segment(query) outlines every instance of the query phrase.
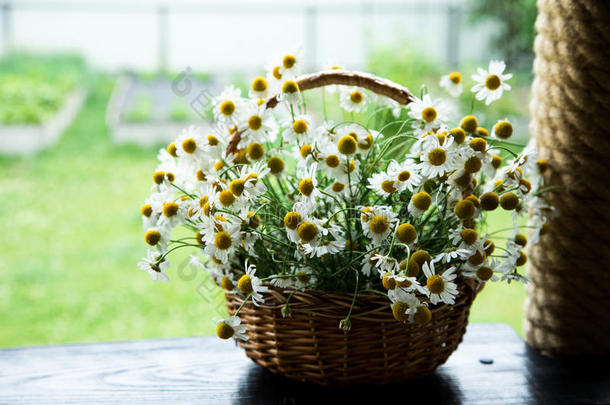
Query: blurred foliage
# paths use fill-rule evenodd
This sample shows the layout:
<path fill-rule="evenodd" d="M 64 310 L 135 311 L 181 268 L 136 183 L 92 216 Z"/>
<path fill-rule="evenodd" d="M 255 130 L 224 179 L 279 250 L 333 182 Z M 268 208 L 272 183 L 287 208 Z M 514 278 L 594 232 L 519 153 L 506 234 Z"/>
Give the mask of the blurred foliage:
<path fill-rule="evenodd" d="M 0 120 L 0 124 L 37 124 L 45 121 L 52 117 L 62 105 L 66 96 L 77 85 L 84 85 L 86 70 L 85 62 L 81 57 L 70 54 L 46 55 L 38 55 L 26 53 L 9 53 L 0 60 Z"/>
<path fill-rule="evenodd" d="M 187 103 L 181 100 L 176 100 L 172 105 L 169 111 L 168 116 L 169 120 L 175 122 L 185 122 L 189 120 L 190 116 L 190 111 L 189 107 Z"/>
<path fill-rule="evenodd" d="M 535 33 L 534 25 L 537 14 L 536 0 L 512 0 L 508 1 L 488 0 L 471 0 L 469 6 L 470 21 L 474 23 L 492 22 L 494 26 L 492 41 L 492 48 L 501 50 L 503 58 L 511 69 L 530 71 L 534 55 L 533 48 Z"/>

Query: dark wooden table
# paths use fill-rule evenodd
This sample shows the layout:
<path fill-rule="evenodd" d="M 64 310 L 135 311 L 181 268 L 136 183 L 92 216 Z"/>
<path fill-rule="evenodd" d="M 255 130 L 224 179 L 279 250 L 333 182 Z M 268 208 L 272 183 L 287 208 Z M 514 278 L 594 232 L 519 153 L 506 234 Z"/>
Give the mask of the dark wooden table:
<path fill-rule="evenodd" d="M 529 349 L 511 328 L 502 324 L 471 324 L 463 342 L 446 364 L 430 375 L 398 385 L 384 386 L 365 386 L 339 389 L 324 388 L 289 380 L 273 375 L 250 361 L 234 344 L 211 337 L 168 339 L 7 349 L 0 350 L 0 404 L 87 403 L 118 403 L 269 404 L 390 404 L 403 403 L 428 405 L 439 404 L 610 404 L 610 368 L 606 360 L 582 361 L 578 364 L 557 362 L 544 357 Z"/>

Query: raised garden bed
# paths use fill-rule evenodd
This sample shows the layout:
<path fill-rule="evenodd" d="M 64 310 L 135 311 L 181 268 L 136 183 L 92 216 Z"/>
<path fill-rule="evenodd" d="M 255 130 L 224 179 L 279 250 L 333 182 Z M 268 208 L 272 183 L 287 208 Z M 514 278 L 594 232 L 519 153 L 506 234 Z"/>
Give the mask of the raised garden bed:
<path fill-rule="evenodd" d="M 168 76 L 160 76 L 146 77 L 141 75 L 127 74 L 120 77 L 117 81 L 107 108 L 106 120 L 111 138 L 118 143 L 132 143 L 144 146 L 150 146 L 169 142 L 185 127 L 189 125 L 196 125 L 205 129 L 212 127 L 203 104 L 207 104 L 207 95 L 217 93 L 219 86 L 213 82 L 204 78 L 188 77 L 190 86 L 186 87 L 181 84 L 178 90 L 174 79 Z"/>

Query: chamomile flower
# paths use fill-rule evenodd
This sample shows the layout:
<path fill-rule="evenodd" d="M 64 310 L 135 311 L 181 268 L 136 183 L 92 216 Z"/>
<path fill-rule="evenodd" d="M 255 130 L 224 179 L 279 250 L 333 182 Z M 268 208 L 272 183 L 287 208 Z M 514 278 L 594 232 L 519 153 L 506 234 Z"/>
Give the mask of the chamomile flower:
<path fill-rule="evenodd" d="M 241 91 L 233 86 L 229 86 L 216 98 L 212 101 L 214 117 L 217 122 L 224 125 L 228 128 L 234 127 L 238 123 L 241 110 L 244 101 L 241 97 Z"/>
<path fill-rule="evenodd" d="M 406 189 L 412 192 L 421 182 L 421 177 L 416 163 L 412 159 L 408 159 L 401 163 L 398 163 L 393 160 L 389 163 L 386 173 L 395 181 L 396 187 L 400 192 Z"/>
<path fill-rule="evenodd" d="M 398 321 L 410 321 L 412 317 L 412 313 L 420 304 L 419 299 L 412 293 L 399 288 L 394 288 L 387 293 L 392 303 L 392 311 L 394 318 Z"/>
<path fill-rule="evenodd" d="M 458 248 L 454 249 L 440 253 L 433 258 L 433 263 L 442 263 L 447 264 L 452 262 L 456 260 L 466 260 L 472 255 L 472 251 L 468 249 Z"/>
<path fill-rule="evenodd" d="M 337 127 L 332 137 L 340 152 L 345 155 L 351 155 L 357 152 L 355 150 L 364 151 L 368 151 L 373 145 L 374 139 L 373 134 L 361 126 L 356 124 L 350 124 L 346 125 L 341 125 Z M 344 148 L 351 145 L 341 145 L 341 140 L 343 139 L 347 136 L 351 138 L 356 142 L 356 149 L 354 149 L 352 153 L 345 153 Z"/>
<path fill-rule="evenodd" d="M 222 263 L 228 263 L 229 258 L 240 245 L 240 239 L 239 226 L 227 223 L 217 230 L 206 235 L 206 244 L 203 252 L 214 257 Z"/>
<path fill-rule="evenodd" d="M 443 76 L 442 76 L 439 84 L 441 88 L 445 89 L 452 97 L 457 97 L 461 95 L 463 88 L 462 77 L 459 72 L 452 72 L 448 74 Z"/>
<path fill-rule="evenodd" d="M 266 99 L 269 93 L 269 84 L 266 78 L 261 76 L 257 76 L 259 77 L 254 78 L 251 84 L 249 91 L 249 97 L 259 99 Z"/>
<path fill-rule="evenodd" d="M 458 294 L 457 286 L 454 281 L 457 277 L 455 273 L 456 268 L 452 267 L 439 274 L 436 273 L 434 262 L 427 262 L 422 265 L 422 270 L 427 279 L 426 283 L 426 287 L 430 294 L 430 302 L 434 305 L 440 303 L 455 304 L 455 298 Z"/>
<path fill-rule="evenodd" d="M 146 271 L 151 275 L 153 281 L 161 280 L 163 282 L 169 282 L 169 278 L 165 272 L 166 269 L 170 267 L 170 261 L 159 252 L 153 250 L 149 248 L 148 251 L 147 257 L 143 258 L 138 264 L 138 266 L 141 270 Z"/>
<path fill-rule="evenodd" d="M 368 246 L 367 249 L 368 253 L 364 255 L 361 261 L 361 267 L 360 267 L 362 274 L 366 276 L 370 276 L 376 268 L 376 263 L 383 255 L 378 251 L 370 251 L 372 247 Z"/>
<path fill-rule="evenodd" d="M 432 201 L 431 195 L 424 191 L 423 191 L 413 194 L 408 205 L 408 210 L 411 215 L 417 218 L 424 214 L 428 209 L 431 205 Z"/>
<path fill-rule="evenodd" d="M 323 226 L 319 223 L 319 229 L 321 230 L 321 234 L 325 238 L 314 238 L 313 240 L 306 243 L 302 243 L 298 246 L 302 249 L 304 255 L 311 257 L 321 257 L 330 254 L 335 254 L 345 249 L 346 245 L 346 240 L 344 239 L 342 230 L 337 226 Z"/>
<path fill-rule="evenodd" d="M 302 50 L 299 49 L 294 52 L 282 55 L 279 71 L 283 79 L 294 78 L 299 75 L 299 70 L 303 63 L 302 57 L 303 53 Z"/>
<path fill-rule="evenodd" d="M 236 316 L 231 316 L 231 317 L 217 321 L 216 322 L 216 333 L 218 337 L 224 340 L 228 339 L 232 337 L 246 341 L 249 337 L 245 336 L 246 328 L 241 322 L 240 318 Z"/>
<path fill-rule="evenodd" d="M 389 196 L 399 191 L 399 182 L 394 176 L 384 172 L 375 173 L 369 178 L 367 188 L 368 188 L 374 191 L 378 194 L 385 197 Z"/>
<path fill-rule="evenodd" d="M 417 98 L 407 106 L 409 110 L 408 115 L 415 120 L 412 125 L 416 133 L 420 135 L 439 127 L 447 121 L 448 115 L 448 108 L 445 102 L 441 99 L 437 99 L 433 100 L 429 94 L 425 94 L 421 99 Z"/>
<path fill-rule="evenodd" d="M 154 203 L 161 205 L 154 208 L 160 212 L 160 215 L 157 222 L 157 226 L 164 229 L 168 232 L 184 221 L 184 219 L 187 213 L 186 205 L 184 201 L 175 201 L 168 193 L 163 200 Z"/>
<path fill-rule="evenodd" d="M 465 277 L 474 278 L 481 282 L 492 281 L 497 281 L 499 278 L 495 274 L 499 265 L 499 261 L 494 258 L 488 258 L 483 263 L 477 266 L 474 266 L 469 263 L 466 263 L 461 270 L 461 274 Z"/>
<path fill-rule="evenodd" d="M 286 80 L 281 84 L 280 91 L 281 91 L 278 96 L 278 100 L 289 105 L 298 105 L 302 102 L 301 98 L 300 89 L 298 83 L 294 80 Z"/>
<path fill-rule="evenodd" d="M 368 97 L 362 89 L 353 87 L 342 87 L 340 90 L 340 105 L 345 111 L 350 112 L 359 112 L 363 111 L 366 107 L 368 101 Z"/>
<path fill-rule="evenodd" d="M 362 228 L 366 237 L 370 238 L 376 246 L 385 241 L 391 233 L 398 220 L 398 215 L 390 210 L 392 208 L 385 206 L 375 206 L 373 207 L 367 207 L 366 212 L 363 208 L 363 214 L 361 217 Z"/>
<path fill-rule="evenodd" d="M 511 86 L 505 82 L 511 78 L 512 78 L 512 74 L 503 74 L 506 66 L 503 61 L 497 61 L 491 60 L 487 70 L 480 68 L 477 69 L 477 74 L 475 74 L 471 77 L 478 83 L 470 89 L 474 93 L 477 100 L 485 100 L 485 104 L 487 105 L 500 98 L 505 90 L 507 91 L 511 89 Z"/>
<path fill-rule="evenodd" d="M 451 147 L 453 140 L 452 138 L 447 139 L 441 144 L 439 140 L 436 136 L 427 136 L 422 144 L 423 150 L 422 161 L 419 166 L 420 171 L 422 176 L 430 178 L 441 176 L 454 169 L 454 160 L 455 154 Z"/>
<path fill-rule="evenodd" d="M 283 142 L 290 144 L 295 144 L 302 145 L 310 142 L 311 138 L 310 134 L 313 132 L 313 128 L 311 126 L 311 120 L 308 116 L 304 115 L 298 115 L 293 118 L 295 119 L 289 121 L 284 125 L 286 128 L 282 134 Z"/>
<path fill-rule="evenodd" d="M 292 211 L 285 214 L 283 219 L 284 225 L 288 239 L 294 243 L 300 243 L 301 239 L 299 235 L 299 226 L 304 222 L 309 221 L 309 215 L 311 211 L 307 204 L 302 202 L 298 202 L 293 205 Z M 317 226 L 314 230 L 317 236 Z"/>
<path fill-rule="evenodd" d="M 144 239 L 147 244 L 152 247 L 155 247 L 161 251 L 164 251 L 167 247 L 170 237 L 169 233 L 166 229 L 157 227 L 153 227 L 146 230 L 144 234 Z"/>
<path fill-rule="evenodd" d="M 264 303 L 263 293 L 268 291 L 268 287 L 263 285 L 262 280 L 256 276 L 256 266 L 253 264 L 248 265 L 248 260 L 246 260 L 245 265 L 245 273 L 238 281 L 237 287 L 239 291 L 246 295 L 251 294 L 252 301 L 255 305 L 259 305 Z"/>
<path fill-rule="evenodd" d="M 248 102 L 245 107 L 243 128 L 242 141 L 247 144 L 254 142 L 260 143 L 267 142 L 271 142 L 275 141 L 279 130 L 276 122 L 270 110 L 266 108 L 265 104 L 258 105 L 256 102 Z"/>
<path fill-rule="evenodd" d="M 298 199 L 311 209 L 315 208 L 317 199 L 323 196 L 317 186 L 317 181 L 316 177 L 317 169 L 317 164 L 313 164 L 306 170 L 296 174 L 299 180 L 298 187 L 299 195 Z"/>

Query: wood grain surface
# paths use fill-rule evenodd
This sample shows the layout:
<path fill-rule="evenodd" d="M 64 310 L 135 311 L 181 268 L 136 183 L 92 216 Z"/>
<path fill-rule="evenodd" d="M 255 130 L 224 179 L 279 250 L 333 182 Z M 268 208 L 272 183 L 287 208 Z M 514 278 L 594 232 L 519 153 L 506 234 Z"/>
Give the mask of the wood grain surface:
<path fill-rule="evenodd" d="M 430 375 L 400 384 L 387 386 L 364 386 L 343 389 L 318 387 L 279 377 L 252 363 L 233 342 L 220 340 L 213 337 L 168 339 L 5 349 L 0 350 L 0 404 L 104 403 L 231 404 L 373 404 L 413 403 L 418 404 L 610 404 L 610 375 L 606 359 L 582 360 L 578 363 L 559 362 L 543 357 L 529 349 L 511 328 L 502 324 L 471 324 L 462 343 L 446 364 Z"/>

